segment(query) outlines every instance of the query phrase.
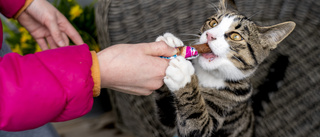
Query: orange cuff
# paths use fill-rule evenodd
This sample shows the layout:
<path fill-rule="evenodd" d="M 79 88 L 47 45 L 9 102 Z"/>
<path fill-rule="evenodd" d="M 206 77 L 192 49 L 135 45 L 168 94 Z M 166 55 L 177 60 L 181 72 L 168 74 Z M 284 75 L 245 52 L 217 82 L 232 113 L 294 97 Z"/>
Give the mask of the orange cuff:
<path fill-rule="evenodd" d="M 32 0 L 26 0 L 24 6 L 14 15 L 14 19 L 17 19 L 24 10 L 34 1 Z"/>
<path fill-rule="evenodd" d="M 94 82 L 93 93 L 93 97 L 96 97 L 100 95 L 101 86 L 101 82 L 100 71 L 98 59 L 97 55 L 95 51 L 91 51 L 92 59 L 92 68 L 91 66 L 92 77 Z"/>

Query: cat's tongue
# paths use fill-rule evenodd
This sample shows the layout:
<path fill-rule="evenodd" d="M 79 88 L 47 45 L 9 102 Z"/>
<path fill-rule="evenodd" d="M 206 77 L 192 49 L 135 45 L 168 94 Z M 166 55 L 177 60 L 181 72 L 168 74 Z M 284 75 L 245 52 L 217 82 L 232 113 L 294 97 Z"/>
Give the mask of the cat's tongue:
<path fill-rule="evenodd" d="M 213 59 L 217 57 L 215 54 L 211 53 L 203 53 L 202 55 L 204 58 L 212 60 Z"/>

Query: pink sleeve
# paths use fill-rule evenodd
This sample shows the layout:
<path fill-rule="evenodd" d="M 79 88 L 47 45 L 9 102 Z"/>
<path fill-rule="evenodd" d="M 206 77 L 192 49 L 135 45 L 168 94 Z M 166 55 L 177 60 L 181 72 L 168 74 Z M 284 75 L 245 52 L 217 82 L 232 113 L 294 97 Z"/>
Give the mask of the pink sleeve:
<path fill-rule="evenodd" d="M 25 2 L 25 0 L 0 0 L 0 12 L 4 15 L 9 18 L 13 17 L 20 9 L 21 8 L 24 6 Z"/>
<path fill-rule="evenodd" d="M 78 46 L 71 46 L 30 54 L 25 56 L 21 56 L 15 53 L 6 54 L 2 59 L 0 56 L 0 130 L 11 131 L 17 131 L 31 129 L 41 126 L 49 122 L 54 122 L 70 120 L 82 116 L 90 111 L 93 103 L 92 90 L 94 85 L 93 80 L 91 75 L 92 57 L 88 47 L 85 43 L 84 45 Z"/>

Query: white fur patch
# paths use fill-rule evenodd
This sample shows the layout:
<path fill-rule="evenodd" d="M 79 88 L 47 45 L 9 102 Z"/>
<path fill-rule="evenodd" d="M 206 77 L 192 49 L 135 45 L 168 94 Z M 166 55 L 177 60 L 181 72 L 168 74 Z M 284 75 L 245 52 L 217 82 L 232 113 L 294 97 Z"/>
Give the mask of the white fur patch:
<path fill-rule="evenodd" d="M 182 41 L 178 38 L 173 35 L 174 34 L 168 33 L 166 33 L 162 36 L 157 37 L 156 41 L 162 41 L 167 42 L 165 43 L 171 47 L 180 47 L 184 45 Z"/>
<path fill-rule="evenodd" d="M 166 84 L 170 91 L 174 92 L 186 86 L 186 84 L 191 82 L 191 77 L 194 73 L 195 72 L 194 67 L 193 67 L 191 62 L 186 60 L 184 57 L 180 56 L 178 56 L 178 57 L 171 60 L 167 69 L 166 70 L 166 75 L 164 79 L 164 83 Z M 178 38 L 173 35 L 174 34 L 169 33 L 165 33 L 163 36 L 159 36 L 156 40 L 157 41 L 162 41 L 166 42 L 166 44 L 172 47 L 180 47 L 184 45 L 182 41 Z"/>
<path fill-rule="evenodd" d="M 180 56 L 178 56 L 178 57 L 171 60 L 167 69 L 166 70 L 166 75 L 164 79 L 164 83 L 166 84 L 169 89 L 169 90 L 173 92 L 178 90 L 181 88 L 186 86 L 186 84 L 191 82 L 191 77 L 194 73 L 195 72 L 191 62 L 186 60 L 184 57 Z"/>
<path fill-rule="evenodd" d="M 207 71 L 202 70 L 204 69 L 199 68 L 198 69 L 199 65 L 195 65 L 196 74 L 198 78 L 199 82 L 200 85 L 207 88 L 221 88 L 225 87 L 224 80 L 224 79 L 217 77 L 216 77 Z"/>

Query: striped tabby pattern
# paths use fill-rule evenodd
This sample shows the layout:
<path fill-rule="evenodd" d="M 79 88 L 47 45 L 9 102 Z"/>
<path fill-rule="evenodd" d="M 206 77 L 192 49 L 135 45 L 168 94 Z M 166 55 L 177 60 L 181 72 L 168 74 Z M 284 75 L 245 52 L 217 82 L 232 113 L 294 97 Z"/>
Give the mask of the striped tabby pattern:
<path fill-rule="evenodd" d="M 208 137 L 219 136 L 223 137 L 232 136 L 240 136 L 247 137 L 251 136 L 253 132 L 254 118 L 253 111 L 250 105 L 250 101 L 248 100 L 252 94 L 252 90 L 251 85 L 247 79 L 245 79 L 238 81 L 226 81 L 227 86 L 224 88 L 218 89 L 199 87 L 197 77 L 193 75 L 192 80 L 193 81 L 184 88 L 174 94 L 168 94 L 171 92 L 164 92 L 168 90 L 164 87 L 158 91 L 156 100 L 157 102 L 160 121 L 165 125 L 172 128 L 177 126 L 178 130 L 178 135 L 181 137 Z"/>
<path fill-rule="evenodd" d="M 213 53 L 201 56 L 193 62 L 197 75 L 193 75 L 191 82 L 179 90 L 170 92 L 168 88 L 164 87 L 156 92 L 156 103 L 158 107 L 158 115 L 161 122 L 170 129 L 176 128 L 180 137 L 210 137 L 214 136 L 229 137 L 248 137 L 253 135 L 254 117 L 250 99 L 253 91 L 250 78 L 259 65 L 280 42 L 291 33 L 296 23 L 290 22 L 281 23 L 273 26 L 263 27 L 259 27 L 252 21 L 246 17 L 238 13 L 235 5 L 232 0 L 222 0 L 217 13 L 207 19 L 201 29 L 200 39 L 197 43 L 208 43 Z"/>

